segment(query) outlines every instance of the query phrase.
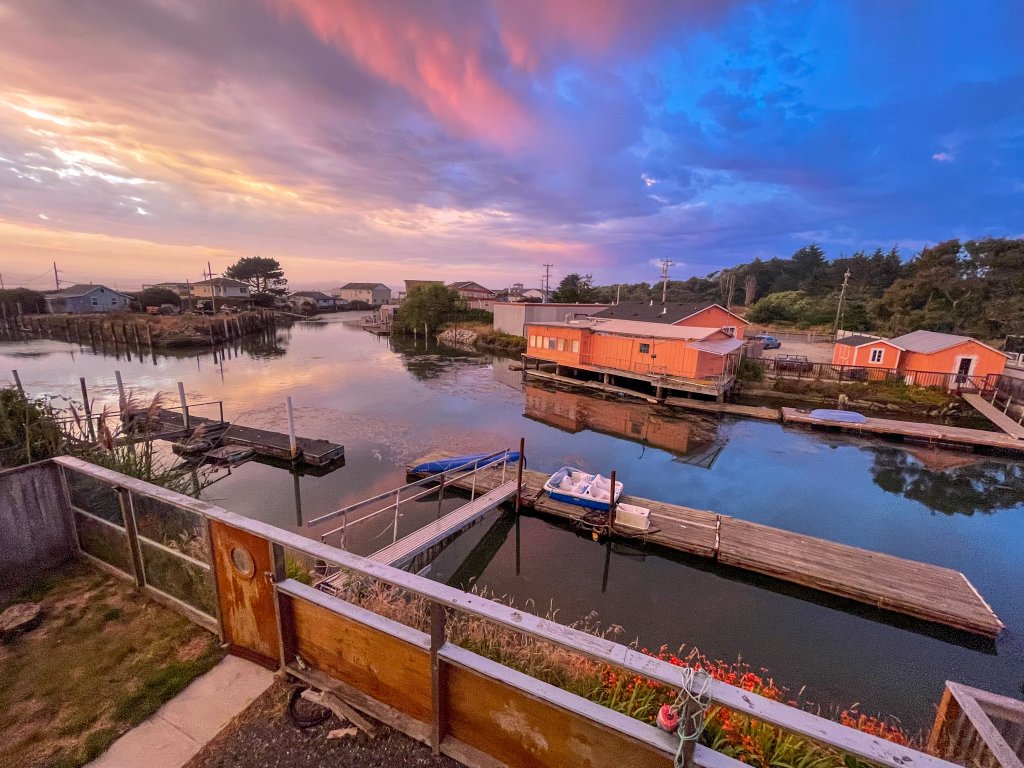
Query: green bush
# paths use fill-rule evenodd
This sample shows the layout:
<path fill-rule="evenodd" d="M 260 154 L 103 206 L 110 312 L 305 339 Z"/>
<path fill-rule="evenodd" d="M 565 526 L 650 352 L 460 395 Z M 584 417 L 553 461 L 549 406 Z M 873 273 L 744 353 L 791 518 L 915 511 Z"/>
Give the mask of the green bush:
<path fill-rule="evenodd" d="M 12 467 L 49 458 L 61 452 L 62 434 L 52 408 L 42 399 L 31 400 L 15 387 L 0 388 L 0 467 Z"/>

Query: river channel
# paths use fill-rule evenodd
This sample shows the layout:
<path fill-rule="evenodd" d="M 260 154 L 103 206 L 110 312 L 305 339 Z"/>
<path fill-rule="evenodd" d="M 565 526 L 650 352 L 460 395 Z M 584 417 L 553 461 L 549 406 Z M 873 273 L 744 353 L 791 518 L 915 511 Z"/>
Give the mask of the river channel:
<path fill-rule="evenodd" d="M 427 574 L 432 578 L 558 609 L 557 620 L 568 624 L 596 612 L 604 626 L 622 626 L 621 638 L 649 648 L 695 646 L 712 658 L 746 661 L 828 710 L 859 702 L 864 712 L 896 715 L 912 730 L 928 726 L 946 678 L 1020 698 L 1024 690 L 1024 462 L 993 456 L 817 433 L 771 423 L 687 414 L 530 385 L 526 388 L 506 360 L 417 341 L 375 337 L 337 318 L 280 329 L 275 340 L 247 341 L 225 351 L 139 358 L 97 354 L 73 344 L 43 340 L 0 343 L 0 383 L 15 368 L 29 393 L 80 397 L 78 379 L 85 376 L 93 399 L 116 405 L 115 369 L 138 396 L 167 393 L 169 405 L 176 400 L 177 382 L 183 382 L 190 402 L 222 401 L 228 421 L 286 431 L 285 397 L 293 398 L 298 434 L 345 444 L 345 466 L 319 478 L 253 462 L 218 475 L 202 497 L 244 515 L 316 537 L 334 525 L 309 528 L 307 520 L 406 482 L 405 464 L 438 446 L 463 454 L 515 446 L 525 436 L 529 466 L 544 471 L 568 464 L 606 473 L 614 468 L 630 494 L 683 504 L 963 571 L 1009 628 L 996 643 L 979 641 L 691 557 L 625 544 L 608 547 L 565 526 L 524 514 L 517 525 L 511 514 L 469 530 L 437 558 Z M 391 541 L 395 520 L 376 518 L 346 530 L 345 547 L 366 555 Z M 398 520 L 398 536 L 411 531 L 436 514 L 436 498 Z M 217 406 L 200 406 L 195 413 L 214 416 Z"/>

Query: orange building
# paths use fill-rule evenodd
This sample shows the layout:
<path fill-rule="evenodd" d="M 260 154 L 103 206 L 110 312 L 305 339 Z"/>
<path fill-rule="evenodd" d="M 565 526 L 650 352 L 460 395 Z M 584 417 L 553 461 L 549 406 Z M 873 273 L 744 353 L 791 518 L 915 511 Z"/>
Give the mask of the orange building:
<path fill-rule="evenodd" d="M 881 339 L 863 336 L 853 336 L 837 341 L 832 363 L 838 365 L 897 370 L 907 373 L 907 383 L 936 386 L 942 385 L 951 386 L 980 382 L 990 375 L 1002 374 L 1007 360 L 1004 353 L 970 337 L 920 330 L 891 339 Z"/>
<path fill-rule="evenodd" d="M 699 302 L 661 304 L 637 302 L 622 302 L 594 314 L 595 319 L 626 320 L 692 327 L 720 329 L 736 339 L 743 339 L 748 323 L 744 318 L 715 303 Z"/>
<path fill-rule="evenodd" d="M 620 320 L 588 321 L 533 323 L 526 326 L 528 346 L 525 356 L 530 359 L 554 362 L 557 366 L 599 372 L 606 376 L 621 375 L 654 383 L 660 387 L 720 395 L 730 386 L 743 342 L 721 329 Z"/>

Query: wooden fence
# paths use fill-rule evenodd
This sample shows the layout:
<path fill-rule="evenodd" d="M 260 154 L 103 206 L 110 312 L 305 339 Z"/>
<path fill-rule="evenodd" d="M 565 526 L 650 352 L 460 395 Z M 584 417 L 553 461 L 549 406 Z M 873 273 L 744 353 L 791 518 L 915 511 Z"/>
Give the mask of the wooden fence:
<path fill-rule="evenodd" d="M 468 616 L 587 657 L 621 671 L 674 688 L 681 686 L 680 668 L 614 642 L 549 621 L 474 594 L 470 594 L 72 458 L 59 458 L 82 554 L 220 634 L 234 652 L 338 693 L 359 709 L 471 766 L 525 765 L 670 766 L 678 741 L 671 735 L 453 644 L 447 634 L 452 622 Z M 869 762 L 894 768 L 951 768 L 951 763 L 712 679 L 708 691 L 712 704 L 759 720 Z M 431 620 L 429 633 L 400 623 L 333 595 L 329 595 L 286 576 L 288 558 L 314 559 L 340 567 L 361 583 L 380 582 L 426 602 Z M 742 763 L 698 745 L 692 761 L 705 768 L 742 768 Z"/>
<path fill-rule="evenodd" d="M 1024 768 L 1024 701 L 994 694 L 957 683 L 947 682 L 929 742 L 929 751 L 971 768 Z"/>
<path fill-rule="evenodd" d="M 745 366 L 757 366 L 763 375 L 796 380 L 850 382 L 889 382 L 924 387 L 935 387 L 950 391 L 990 392 L 1003 377 L 995 375 L 980 376 L 861 366 L 838 365 L 800 360 L 772 358 L 746 358 Z"/>

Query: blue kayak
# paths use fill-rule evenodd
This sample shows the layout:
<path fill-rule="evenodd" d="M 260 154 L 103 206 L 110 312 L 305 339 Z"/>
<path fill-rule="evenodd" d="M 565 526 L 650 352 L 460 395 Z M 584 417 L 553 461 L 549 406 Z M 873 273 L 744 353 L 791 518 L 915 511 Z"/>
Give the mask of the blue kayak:
<path fill-rule="evenodd" d="M 809 415 L 813 418 L 838 422 L 862 424 L 866 422 L 866 417 L 858 412 L 827 409 L 817 409 L 811 411 Z"/>
<path fill-rule="evenodd" d="M 411 468 L 411 474 L 433 474 L 445 472 L 464 467 L 469 471 L 473 466 L 464 466 L 479 460 L 481 465 L 499 461 L 501 456 L 494 456 L 488 460 L 492 453 L 480 453 L 437 460 L 423 463 Z M 506 461 L 514 463 L 519 461 L 519 451 L 508 452 Z"/>

